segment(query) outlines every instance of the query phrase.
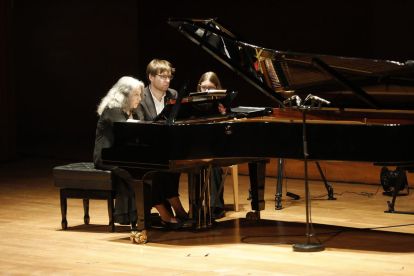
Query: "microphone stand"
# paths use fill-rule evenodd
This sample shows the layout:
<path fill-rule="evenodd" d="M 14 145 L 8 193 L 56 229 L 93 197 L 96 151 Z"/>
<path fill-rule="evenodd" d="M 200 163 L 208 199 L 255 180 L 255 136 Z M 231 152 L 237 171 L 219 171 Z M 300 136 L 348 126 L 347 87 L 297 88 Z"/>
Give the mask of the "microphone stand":
<path fill-rule="evenodd" d="M 307 111 L 314 109 L 320 109 L 322 104 L 325 103 L 329 104 L 329 102 L 318 97 L 315 97 L 310 94 L 304 101 L 302 105 L 297 107 L 302 111 L 303 117 L 303 144 L 304 158 L 305 180 L 305 184 L 306 216 L 306 227 L 307 243 L 301 243 L 293 244 L 293 251 L 302 252 L 314 252 L 321 251 L 325 250 L 325 245 L 322 243 L 311 243 L 310 240 L 311 235 L 310 230 L 310 221 L 309 223 L 310 218 L 309 197 L 308 173 L 307 168 L 307 158 L 309 155 L 307 149 L 306 123 L 306 115 Z M 313 100 L 311 101 L 311 106 L 305 106 L 305 102 L 309 99 Z M 316 100 L 319 103 L 317 108 L 314 105 Z M 291 102 L 289 99 L 285 102 L 290 104 L 291 109 Z"/>

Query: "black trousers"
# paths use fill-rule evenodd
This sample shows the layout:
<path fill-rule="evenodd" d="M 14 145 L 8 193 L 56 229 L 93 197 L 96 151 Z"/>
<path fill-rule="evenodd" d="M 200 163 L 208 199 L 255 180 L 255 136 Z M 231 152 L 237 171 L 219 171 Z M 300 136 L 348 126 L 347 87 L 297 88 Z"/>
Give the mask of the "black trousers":
<path fill-rule="evenodd" d="M 120 168 L 116 168 L 111 170 L 116 174 L 118 178 L 117 183 L 117 188 L 115 205 L 114 220 L 115 223 L 129 224 L 131 222 L 135 222 L 138 220 L 133 181 L 131 176 L 128 172 Z"/>
<path fill-rule="evenodd" d="M 118 177 L 116 199 L 114 217 L 114 222 L 119 223 L 128 224 L 131 222 L 136 222 L 138 218 L 137 215 L 137 209 L 136 205 L 133 180 L 131 176 L 127 171 L 117 168 L 112 170 Z M 156 172 L 152 181 L 152 206 L 164 204 L 167 210 L 173 215 L 174 214 L 167 199 L 179 196 L 178 189 L 179 191 L 179 180 L 181 174 L 177 173 L 161 172 Z"/>
<path fill-rule="evenodd" d="M 179 196 L 178 189 L 179 191 L 179 185 L 180 173 L 161 172 L 157 172 L 154 177 L 152 184 L 152 206 L 163 204 L 169 199 L 175 197 Z"/>
<path fill-rule="evenodd" d="M 210 207 L 223 208 L 224 208 L 224 201 L 223 194 L 224 188 L 220 194 L 218 193 L 222 181 L 223 169 L 220 167 L 217 168 L 212 168 L 211 173 L 211 180 L 210 201 Z M 216 198 L 218 198 L 217 202 L 215 206 L 214 205 Z"/>

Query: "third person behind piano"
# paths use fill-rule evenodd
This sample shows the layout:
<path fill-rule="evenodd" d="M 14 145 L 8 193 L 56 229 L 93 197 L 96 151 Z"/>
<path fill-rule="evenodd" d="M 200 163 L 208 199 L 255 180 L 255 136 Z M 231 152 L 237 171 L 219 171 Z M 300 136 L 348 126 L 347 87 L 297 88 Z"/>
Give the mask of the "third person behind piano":
<path fill-rule="evenodd" d="M 216 207 L 212 216 L 213 219 L 219 219 L 225 217 L 224 201 L 223 194 L 223 188 L 222 193 L 218 194 L 220 185 L 222 181 L 223 169 L 220 167 L 211 169 L 211 189 L 210 196 L 211 194 L 210 203 L 210 207 L 212 208 Z M 211 90 L 222 90 L 221 84 L 217 75 L 213 72 L 207 72 L 202 75 L 198 83 L 197 92 L 207 92 Z M 214 205 L 216 198 L 218 198 L 215 207 Z"/>
<path fill-rule="evenodd" d="M 197 90 L 197 92 L 207 92 L 211 90 L 221 90 L 222 88 L 219 80 L 217 75 L 213 72 L 208 72 L 204 74 L 203 74 L 200 79 L 198 83 Z"/>

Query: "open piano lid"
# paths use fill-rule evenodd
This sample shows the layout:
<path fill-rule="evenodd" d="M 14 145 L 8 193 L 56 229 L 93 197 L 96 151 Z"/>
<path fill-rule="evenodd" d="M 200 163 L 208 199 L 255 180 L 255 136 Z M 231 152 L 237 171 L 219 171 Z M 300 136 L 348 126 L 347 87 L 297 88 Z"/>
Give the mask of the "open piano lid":
<path fill-rule="evenodd" d="M 202 43 L 204 49 L 273 100 L 282 105 L 284 100 L 294 95 L 298 95 L 302 100 L 309 94 L 318 96 L 331 102 L 331 107 L 338 108 L 342 110 L 352 109 L 403 110 L 414 110 L 414 70 L 413 61 L 408 61 L 404 63 L 393 61 L 343 57 L 289 52 L 273 50 L 249 44 L 219 23 L 214 19 L 203 20 L 193 19 L 169 19 L 168 23 L 197 44 Z M 203 41 L 203 34 L 207 29 L 207 35 Z"/>

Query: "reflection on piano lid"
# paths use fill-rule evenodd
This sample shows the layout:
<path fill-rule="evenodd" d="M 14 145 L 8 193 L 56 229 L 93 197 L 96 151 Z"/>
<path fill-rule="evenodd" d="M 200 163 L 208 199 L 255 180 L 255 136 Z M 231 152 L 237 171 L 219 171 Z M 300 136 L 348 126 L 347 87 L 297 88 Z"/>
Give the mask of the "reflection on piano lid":
<path fill-rule="evenodd" d="M 209 100 L 220 99 L 224 97 L 227 97 L 226 90 L 214 90 L 216 91 L 200 92 L 191 92 L 188 97 L 184 97 L 181 102 L 185 103 L 186 102 L 193 102 L 198 101 Z M 172 104 L 176 104 L 174 103 L 178 100 L 174 99 L 168 99 L 166 102 L 167 105 Z M 233 93 L 237 94 L 237 92 L 231 92 Z"/>
<path fill-rule="evenodd" d="M 250 83 L 259 90 L 281 105 L 286 98 L 297 95 L 303 100 L 309 93 L 331 102 L 331 106 L 341 111 L 345 109 L 404 110 L 414 110 L 414 70 L 413 61 L 401 62 L 385 60 L 379 60 L 299 53 L 275 50 L 252 45 L 247 42 L 214 19 L 203 20 L 189 19 L 170 19 L 168 23 L 197 44 L 201 43 L 203 48 Z M 205 39 L 201 37 L 207 31 Z"/>
<path fill-rule="evenodd" d="M 231 103 L 238 93 L 234 91 L 230 92 L 226 92 L 226 90 L 221 90 L 219 91 L 215 91 L 194 93 L 190 93 L 190 96 L 182 99 L 180 108 L 176 117 L 176 122 L 184 122 L 189 123 L 189 121 L 198 122 L 201 120 L 205 120 L 216 121 L 255 116 L 263 116 L 272 114 L 272 108 L 246 108 L 248 107 L 231 108 Z M 162 112 L 156 117 L 155 122 L 160 122 L 166 120 L 170 117 L 172 111 L 176 100 L 168 100 L 166 105 Z"/>

